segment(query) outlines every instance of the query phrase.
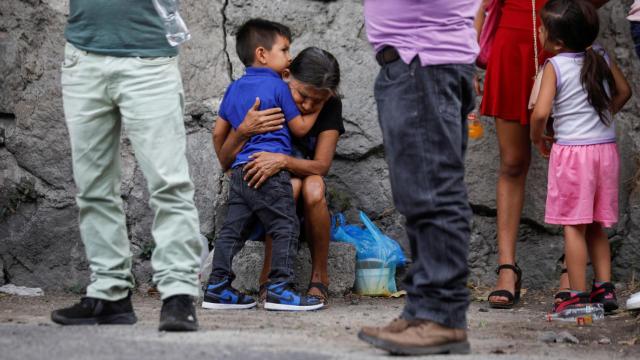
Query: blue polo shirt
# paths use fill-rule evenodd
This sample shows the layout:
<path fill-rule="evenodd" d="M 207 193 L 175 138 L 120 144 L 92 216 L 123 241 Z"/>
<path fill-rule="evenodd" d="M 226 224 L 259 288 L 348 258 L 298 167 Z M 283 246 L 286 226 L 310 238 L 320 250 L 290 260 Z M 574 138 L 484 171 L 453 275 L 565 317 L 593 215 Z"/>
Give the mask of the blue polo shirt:
<path fill-rule="evenodd" d="M 224 96 L 218 113 L 220 117 L 229 122 L 236 130 L 254 103 L 257 96 L 260 98 L 260 110 L 276 107 L 280 107 L 287 123 L 300 114 L 292 97 L 289 87 L 276 72 L 269 68 L 248 67 L 244 75 L 239 79 L 231 83 Z M 258 152 L 269 152 L 287 154 L 291 154 L 291 137 L 288 127 L 284 125 L 282 129 L 267 133 L 253 136 L 246 142 L 232 165 L 234 167 L 247 163 L 251 154 Z"/>

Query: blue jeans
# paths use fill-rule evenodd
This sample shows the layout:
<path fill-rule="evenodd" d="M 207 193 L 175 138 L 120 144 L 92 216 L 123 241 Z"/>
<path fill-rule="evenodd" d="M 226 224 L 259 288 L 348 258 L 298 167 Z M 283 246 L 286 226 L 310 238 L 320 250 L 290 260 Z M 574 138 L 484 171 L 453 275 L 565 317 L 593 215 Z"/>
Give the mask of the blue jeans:
<path fill-rule="evenodd" d="M 467 288 L 468 268 L 467 260 L 471 213 L 464 181 L 464 158 L 467 142 L 467 129 L 466 116 L 474 108 L 473 66 L 464 64 L 422 66 L 416 58 L 410 65 L 398 60 L 382 67 L 375 84 L 375 94 L 395 205 L 398 211 L 406 217 L 406 229 L 410 242 L 413 261 L 403 284 L 408 294 L 402 317 L 409 320 L 415 319 L 430 320 L 451 328 L 465 328 L 469 296 Z"/>
<path fill-rule="evenodd" d="M 635 50 L 639 58 L 640 56 L 640 22 L 632 21 L 630 22 L 631 34 L 635 46 Z"/>
<path fill-rule="evenodd" d="M 272 236 L 272 259 L 269 280 L 273 282 L 285 281 L 289 283 L 293 282 L 293 263 L 295 259 L 299 230 L 299 222 L 296 215 L 290 176 L 287 171 L 281 171 L 271 177 L 261 186 L 257 189 L 248 186 L 247 181 L 243 180 L 242 165 L 232 170 L 228 203 L 228 213 L 215 245 L 210 283 L 216 283 L 227 278 L 232 281 L 235 277 L 232 271 L 232 259 L 241 249 L 258 221 L 264 226 L 266 233 Z"/>

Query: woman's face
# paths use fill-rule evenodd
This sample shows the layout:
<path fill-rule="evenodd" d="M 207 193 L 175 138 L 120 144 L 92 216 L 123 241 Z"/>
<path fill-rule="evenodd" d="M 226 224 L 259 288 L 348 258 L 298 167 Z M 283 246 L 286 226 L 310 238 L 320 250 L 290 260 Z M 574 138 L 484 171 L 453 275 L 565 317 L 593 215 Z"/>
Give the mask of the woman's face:
<path fill-rule="evenodd" d="M 295 103 L 297 107 L 302 114 L 309 114 L 317 112 L 323 107 L 325 102 L 330 98 L 331 92 L 326 89 L 319 89 L 311 85 L 306 84 L 295 79 L 289 76 L 287 80 Z"/>

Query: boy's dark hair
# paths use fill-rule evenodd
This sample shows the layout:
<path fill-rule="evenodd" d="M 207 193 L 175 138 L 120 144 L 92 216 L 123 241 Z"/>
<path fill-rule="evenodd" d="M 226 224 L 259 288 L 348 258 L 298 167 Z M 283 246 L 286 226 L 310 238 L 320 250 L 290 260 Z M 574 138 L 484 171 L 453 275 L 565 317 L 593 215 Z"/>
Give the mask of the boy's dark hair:
<path fill-rule="evenodd" d="M 332 54 L 322 49 L 315 47 L 308 47 L 301 51 L 290 64 L 289 69 L 293 78 L 303 83 L 314 86 L 319 89 L 325 89 L 330 90 L 335 96 L 340 82 L 340 70 L 338 62 Z"/>
<path fill-rule="evenodd" d="M 255 49 L 259 47 L 263 47 L 270 51 L 278 35 L 287 38 L 291 43 L 291 32 L 289 28 L 282 24 L 258 18 L 247 20 L 238 30 L 236 37 L 236 52 L 242 62 L 245 66 L 250 66 L 254 63 Z"/>
<path fill-rule="evenodd" d="M 581 71 L 581 82 L 588 95 L 588 100 L 598 114 L 602 123 L 609 125 L 612 119 L 606 114 L 610 107 L 612 98 L 616 93 L 615 81 L 611 70 L 604 57 L 604 53 L 595 50 L 591 47 L 599 32 L 599 18 L 596 8 L 589 2 L 582 0 L 549 0 L 541 11 L 541 19 L 547 31 L 547 41 L 562 43 L 564 47 L 576 52 L 585 52 L 584 62 Z"/>

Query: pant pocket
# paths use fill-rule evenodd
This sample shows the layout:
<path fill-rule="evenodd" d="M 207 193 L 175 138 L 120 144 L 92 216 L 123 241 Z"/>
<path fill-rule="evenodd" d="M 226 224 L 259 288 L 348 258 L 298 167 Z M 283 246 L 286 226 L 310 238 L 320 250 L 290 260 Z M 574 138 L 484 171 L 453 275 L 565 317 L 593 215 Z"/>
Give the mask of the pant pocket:
<path fill-rule="evenodd" d="M 263 186 L 263 197 L 270 203 L 277 202 L 285 198 L 290 198 L 293 204 L 293 192 L 289 173 L 285 171 L 281 171 L 267 180 L 267 181 Z"/>
<path fill-rule="evenodd" d="M 150 66 L 158 66 L 170 64 L 176 61 L 177 57 L 173 56 L 175 57 L 135 57 L 136 61 L 142 64 Z"/>
<path fill-rule="evenodd" d="M 62 69 L 69 69 L 75 67 L 78 63 L 81 55 L 81 51 L 71 44 L 66 42 L 64 53 L 64 57 L 63 61 L 61 65 Z"/>

